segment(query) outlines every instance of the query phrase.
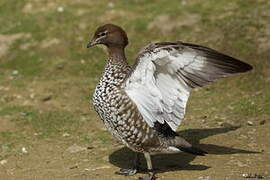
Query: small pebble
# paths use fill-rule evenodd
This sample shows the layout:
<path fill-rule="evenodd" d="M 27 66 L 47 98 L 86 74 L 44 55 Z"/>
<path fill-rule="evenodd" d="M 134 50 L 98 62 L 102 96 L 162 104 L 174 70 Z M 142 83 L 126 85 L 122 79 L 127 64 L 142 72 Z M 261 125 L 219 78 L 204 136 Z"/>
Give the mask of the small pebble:
<path fill-rule="evenodd" d="M 82 63 L 80 64 L 85 64 L 85 60 L 83 59 L 82 58 L 80 62 Z"/>
<path fill-rule="evenodd" d="M 13 70 L 12 73 L 14 75 L 18 75 L 19 73 L 19 71 L 17 70 Z"/>
<path fill-rule="evenodd" d="M 7 160 L 1 160 L 0 163 L 2 165 L 6 164 L 7 162 Z"/>
<path fill-rule="evenodd" d="M 69 133 L 65 133 L 61 136 L 65 137 L 69 137 L 71 135 Z"/>
<path fill-rule="evenodd" d="M 63 13 L 64 9 L 63 7 L 59 7 L 58 6 L 57 11 L 61 13 L 62 11 Z"/>
<path fill-rule="evenodd" d="M 253 126 L 254 125 L 253 122 L 249 121 L 247 121 L 247 123 L 249 126 Z"/>
<path fill-rule="evenodd" d="M 27 149 L 24 147 L 22 147 L 21 151 L 22 149 L 22 153 L 28 153 Z"/>

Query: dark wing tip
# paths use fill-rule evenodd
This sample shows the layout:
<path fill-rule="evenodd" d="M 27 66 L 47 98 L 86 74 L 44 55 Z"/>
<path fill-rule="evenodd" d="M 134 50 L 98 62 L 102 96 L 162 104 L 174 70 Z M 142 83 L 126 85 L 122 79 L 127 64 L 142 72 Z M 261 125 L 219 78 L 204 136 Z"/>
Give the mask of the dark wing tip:
<path fill-rule="evenodd" d="M 205 54 L 205 56 L 209 58 L 214 61 L 218 64 L 223 66 L 224 70 L 225 69 L 229 68 L 230 73 L 237 73 L 246 72 L 252 70 L 253 68 L 252 66 L 244 62 L 232 57 L 219 52 L 210 48 L 203 46 L 187 43 L 178 42 L 185 46 L 187 46 L 193 49 L 198 50 Z"/>
<path fill-rule="evenodd" d="M 244 72 L 251 71 L 253 68 L 251 65 L 246 63 L 242 62 L 243 64 L 241 68 L 243 73 Z"/>
<path fill-rule="evenodd" d="M 236 74 L 237 73 L 246 72 L 251 70 L 254 68 L 249 64 L 247 63 L 234 58 L 226 55 L 222 55 L 224 58 L 225 63 L 227 61 L 230 65 L 231 63 L 231 67 L 233 67 L 233 68 Z"/>

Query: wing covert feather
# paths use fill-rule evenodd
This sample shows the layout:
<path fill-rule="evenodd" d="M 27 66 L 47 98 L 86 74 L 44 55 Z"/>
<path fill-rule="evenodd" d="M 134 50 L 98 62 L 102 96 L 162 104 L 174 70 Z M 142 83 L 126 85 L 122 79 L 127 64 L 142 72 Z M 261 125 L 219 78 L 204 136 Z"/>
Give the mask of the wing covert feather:
<path fill-rule="evenodd" d="M 153 127 L 156 121 L 162 124 L 166 122 L 175 132 L 184 117 L 185 111 L 191 88 L 200 87 L 219 79 L 235 73 L 245 72 L 252 69 L 250 65 L 206 47 L 186 43 L 178 42 L 172 43 L 168 42 L 158 43 L 150 44 L 140 51 L 132 73 L 126 81 L 125 91 L 137 106 L 138 109 L 149 126 Z"/>

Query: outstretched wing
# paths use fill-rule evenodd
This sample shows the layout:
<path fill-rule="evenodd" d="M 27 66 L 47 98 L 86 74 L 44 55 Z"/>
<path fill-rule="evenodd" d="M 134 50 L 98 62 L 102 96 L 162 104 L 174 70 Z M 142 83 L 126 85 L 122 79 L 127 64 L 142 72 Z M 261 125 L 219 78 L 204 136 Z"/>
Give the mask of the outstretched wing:
<path fill-rule="evenodd" d="M 245 72 L 252 69 L 250 65 L 206 47 L 179 42 L 169 43 L 171 42 L 165 42 L 163 43 L 158 43 L 150 44 L 140 51 L 132 73 L 126 81 L 125 90 L 128 95 L 137 106 L 138 109 L 149 126 L 153 127 L 156 121 L 162 124 L 167 123 L 175 132 L 184 116 L 187 102 L 191 88 L 199 87 L 203 86 L 220 78 L 236 73 Z"/>

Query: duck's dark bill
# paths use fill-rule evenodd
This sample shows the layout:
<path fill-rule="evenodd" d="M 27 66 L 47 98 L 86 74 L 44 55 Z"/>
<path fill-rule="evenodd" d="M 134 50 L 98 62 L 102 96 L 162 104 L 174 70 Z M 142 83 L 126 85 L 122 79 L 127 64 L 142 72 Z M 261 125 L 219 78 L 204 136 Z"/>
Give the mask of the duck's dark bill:
<path fill-rule="evenodd" d="M 95 41 L 91 41 L 87 44 L 87 48 L 89 48 L 95 45 L 96 45 Z"/>

